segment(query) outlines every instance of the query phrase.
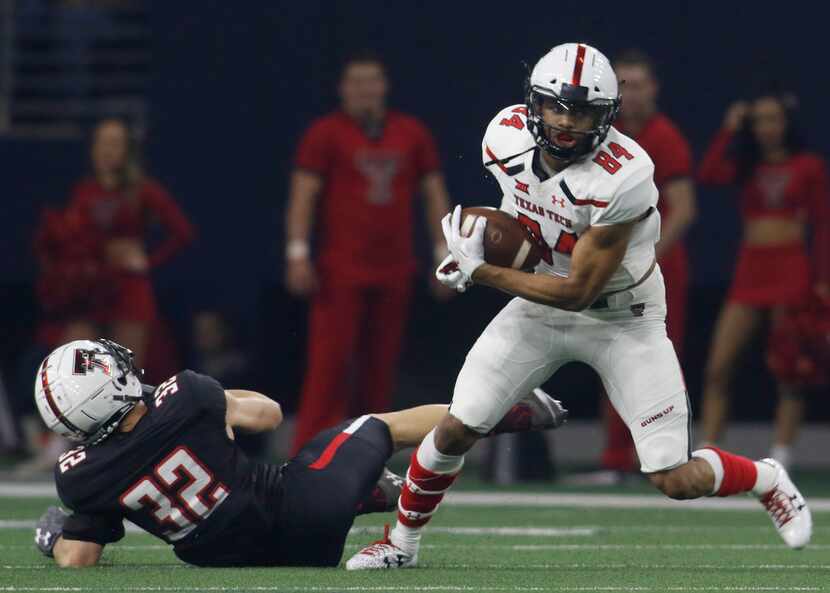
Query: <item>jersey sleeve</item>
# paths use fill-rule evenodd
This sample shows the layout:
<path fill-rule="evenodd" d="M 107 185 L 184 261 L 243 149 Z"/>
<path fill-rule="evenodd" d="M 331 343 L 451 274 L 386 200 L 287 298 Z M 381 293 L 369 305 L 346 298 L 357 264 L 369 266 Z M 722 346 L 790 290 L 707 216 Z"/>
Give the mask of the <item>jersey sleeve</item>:
<path fill-rule="evenodd" d="M 656 207 L 659 194 L 653 179 L 654 166 L 650 163 L 631 175 L 628 179 L 624 180 L 604 206 L 598 204 L 592 205 L 591 220 L 591 226 L 605 226 L 630 222 L 640 218 L 651 209 Z M 602 203 L 601 199 L 596 201 Z"/>
<path fill-rule="evenodd" d="M 304 170 L 323 176 L 328 174 L 331 166 L 333 149 L 331 135 L 325 120 L 321 119 L 312 124 L 304 134 L 300 141 L 295 158 L 295 167 Z"/>
<path fill-rule="evenodd" d="M 122 515 L 116 514 L 92 514 L 74 513 L 67 518 L 63 528 L 62 538 L 69 540 L 76 540 L 96 543 L 102 545 L 116 542 L 122 539 L 125 534 Z"/>
<path fill-rule="evenodd" d="M 179 374 L 179 379 L 190 395 L 190 403 L 196 410 L 203 411 L 210 418 L 220 420 L 224 427 L 227 403 L 223 386 L 213 378 L 190 370 L 186 370 Z"/>
<path fill-rule="evenodd" d="M 515 215 L 515 209 L 512 198 L 512 177 L 524 171 L 522 155 L 533 149 L 535 143 L 527 128 L 527 108 L 522 105 L 513 105 L 502 110 L 491 120 L 486 129 L 481 145 L 483 166 L 491 174 L 498 184 L 502 193 L 501 209 Z"/>

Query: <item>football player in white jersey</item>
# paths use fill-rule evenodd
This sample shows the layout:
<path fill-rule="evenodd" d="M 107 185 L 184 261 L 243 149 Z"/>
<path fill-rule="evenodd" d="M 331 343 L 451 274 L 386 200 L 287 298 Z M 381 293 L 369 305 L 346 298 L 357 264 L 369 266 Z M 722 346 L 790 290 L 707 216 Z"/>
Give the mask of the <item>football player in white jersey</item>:
<path fill-rule="evenodd" d="M 555 47 L 534 66 L 527 85 L 526 103 L 501 110 L 487 127 L 482 146 L 484 165 L 497 179 L 503 194 L 501 207 L 529 228 L 546 253 L 533 274 L 486 264 L 483 255 L 484 218 L 479 219 L 468 237 L 460 232 L 460 208 L 444 219 L 444 231 L 451 255 L 437 271 L 438 279 L 462 292 L 473 283 L 495 287 L 516 297 L 493 319 L 472 348 L 458 376 L 449 412 L 414 453 L 399 501 L 397 525 L 387 537 L 361 550 L 346 563 L 349 570 L 416 566 L 421 531 L 462 468 L 465 453 L 519 400 L 571 360 L 586 363 L 598 372 L 613 405 L 631 431 L 643 471 L 660 491 L 675 500 L 751 492 L 759 498 L 785 542 L 794 549 L 807 545 L 813 526 L 806 502 L 780 464 L 770 459 L 755 461 L 715 448 L 690 451 L 690 409 L 681 369 L 665 328 L 665 290 L 654 247 L 661 234 L 652 160 L 636 142 L 611 127 L 620 106 L 617 78 L 605 56 L 593 47 L 570 42 Z"/>

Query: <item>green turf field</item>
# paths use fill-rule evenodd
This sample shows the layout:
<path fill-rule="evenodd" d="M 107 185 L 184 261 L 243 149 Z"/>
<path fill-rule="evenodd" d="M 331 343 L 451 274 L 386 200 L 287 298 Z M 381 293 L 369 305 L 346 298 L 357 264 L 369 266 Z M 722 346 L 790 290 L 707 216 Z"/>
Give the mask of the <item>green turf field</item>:
<path fill-rule="evenodd" d="M 337 591 L 449 592 L 458 591 L 830 591 L 830 512 L 814 512 L 816 528 L 812 547 L 797 553 L 784 548 L 763 510 L 730 511 L 652 508 L 574 508 L 555 506 L 443 506 L 424 538 L 419 569 L 373 573 L 349 573 L 341 569 L 197 569 L 181 564 L 161 542 L 143 534 L 129 533 L 123 541 L 107 548 L 101 567 L 78 570 L 59 570 L 33 548 L 31 529 L 10 528 L 13 520 L 33 520 L 51 500 L 35 498 L 0 498 L 0 553 L 0 591 L 284 591 L 288 592 Z M 364 531 L 350 536 L 347 555 L 376 538 L 384 521 L 394 516 L 362 517 L 356 525 Z M 616 491 L 620 500 L 632 494 Z M 550 487 L 535 489 L 551 494 Z M 512 528 L 505 532 L 486 528 Z M 460 528 L 474 528 L 464 534 Z"/>

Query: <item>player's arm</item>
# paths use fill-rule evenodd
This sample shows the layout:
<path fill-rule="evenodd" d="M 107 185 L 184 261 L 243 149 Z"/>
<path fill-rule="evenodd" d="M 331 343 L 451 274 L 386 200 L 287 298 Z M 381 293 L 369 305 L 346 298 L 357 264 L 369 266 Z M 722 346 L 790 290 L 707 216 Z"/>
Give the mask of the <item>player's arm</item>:
<path fill-rule="evenodd" d="M 280 404 L 260 393 L 244 390 L 224 390 L 227 404 L 226 419 L 227 425 L 232 428 L 238 428 L 250 432 L 262 432 L 276 429 L 282 422 L 283 416 Z"/>
<path fill-rule="evenodd" d="M 663 220 L 660 239 L 656 246 L 656 254 L 658 258 L 669 251 L 685 234 L 696 217 L 696 199 L 694 186 L 690 178 L 677 178 L 667 183 L 661 191 L 661 198 L 666 200 L 669 205 L 669 216 Z"/>
<path fill-rule="evenodd" d="M 293 242 L 308 244 L 313 223 L 317 198 L 323 184 L 323 178 L 316 173 L 297 168 L 292 174 L 289 195 L 289 202 L 286 215 L 286 238 L 289 244 Z"/>
<path fill-rule="evenodd" d="M 56 541 L 53 550 L 53 554 L 56 564 L 61 567 L 87 567 L 96 565 L 100 559 L 104 546 L 99 543 L 75 540 L 69 540 L 59 537 Z"/>
<path fill-rule="evenodd" d="M 424 176 L 422 183 L 422 190 L 424 197 L 425 216 L 434 249 L 434 258 L 436 263 L 440 262 L 448 253 L 442 230 L 441 219 L 450 209 L 450 201 L 443 175 L 439 172 L 435 171 Z"/>
<path fill-rule="evenodd" d="M 531 301 L 570 311 L 581 311 L 594 302 L 623 259 L 633 227 L 638 222 L 632 221 L 627 223 L 592 227 L 578 239 L 572 254 L 570 276 L 566 278 L 540 274 L 534 274 L 482 263 L 474 272 L 472 278 L 475 283 L 487 285 Z"/>
<path fill-rule="evenodd" d="M 72 514 L 56 506 L 50 506 L 39 519 L 36 525 L 34 541 L 36 546 L 43 555 L 53 558 L 60 567 L 83 567 L 94 566 L 100 559 L 104 546 L 108 542 L 118 541 L 125 535 L 121 516 Z"/>
<path fill-rule="evenodd" d="M 292 175 L 289 196 L 289 202 L 286 213 L 286 284 L 290 292 L 299 296 L 308 295 L 316 290 L 317 282 L 310 256 L 310 238 L 318 196 L 323 184 L 323 178 L 316 173 L 302 169 L 296 169 Z"/>

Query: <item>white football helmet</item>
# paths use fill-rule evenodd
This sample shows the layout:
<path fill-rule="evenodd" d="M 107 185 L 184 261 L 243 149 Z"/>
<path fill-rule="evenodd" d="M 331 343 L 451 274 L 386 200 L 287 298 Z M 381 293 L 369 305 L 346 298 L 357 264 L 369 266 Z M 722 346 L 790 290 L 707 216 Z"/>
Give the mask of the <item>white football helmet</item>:
<path fill-rule="evenodd" d="M 566 43 L 553 48 L 536 63 L 528 79 L 526 100 L 528 111 L 528 127 L 538 145 L 555 158 L 567 161 L 575 160 L 593 151 L 604 139 L 618 113 L 621 102 L 617 78 L 607 58 L 595 48 L 581 43 Z M 579 134 L 580 138 L 574 146 L 566 148 L 553 143 L 550 138 L 564 131 L 545 123 L 542 117 L 542 105 L 552 101 L 554 109 L 592 116 L 593 126 L 587 133 Z"/>
<path fill-rule="evenodd" d="M 121 420 L 143 397 L 141 378 L 143 371 L 135 367 L 131 351 L 109 340 L 99 339 L 94 341 L 86 340 L 73 341 L 58 348 L 48 355 L 39 368 L 35 382 L 35 400 L 40 414 L 49 429 L 74 441 L 95 444 L 111 434 Z"/>

